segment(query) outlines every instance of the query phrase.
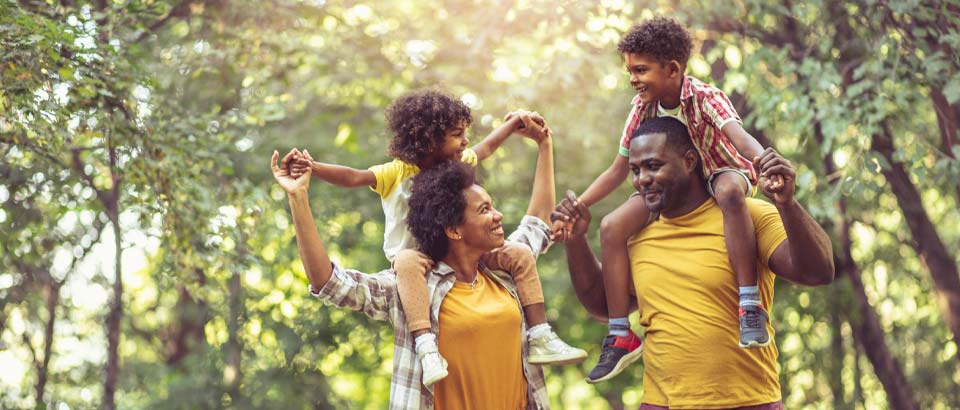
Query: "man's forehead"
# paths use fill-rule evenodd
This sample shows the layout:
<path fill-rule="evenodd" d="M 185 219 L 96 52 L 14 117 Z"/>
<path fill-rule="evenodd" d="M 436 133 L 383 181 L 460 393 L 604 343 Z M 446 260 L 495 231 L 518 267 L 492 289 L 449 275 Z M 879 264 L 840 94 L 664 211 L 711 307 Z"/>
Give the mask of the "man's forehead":
<path fill-rule="evenodd" d="M 647 159 L 658 157 L 662 155 L 666 139 L 665 133 L 652 133 L 650 134 L 642 134 L 633 139 L 630 144 L 630 161 L 634 162 L 635 157 L 637 162 Z"/>

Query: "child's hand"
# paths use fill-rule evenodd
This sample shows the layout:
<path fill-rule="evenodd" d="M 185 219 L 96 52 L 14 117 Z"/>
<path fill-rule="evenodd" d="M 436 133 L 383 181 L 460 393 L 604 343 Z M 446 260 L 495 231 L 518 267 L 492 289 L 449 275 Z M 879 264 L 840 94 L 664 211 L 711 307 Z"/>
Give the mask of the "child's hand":
<path fill-rule="evenodd" d="M 573 223 L 569 221 L 562 220 L 562 217 L 557 219 L 553 219 L 552 223 L 550 236 L 550 240 L 556 242 L 564 242 L 570 238 L 570 233 L 573 227 Z"/>
<path fill-rule="evenodd" d="M 773 200 L 776 204 L 780 205 L 788 203 L 794 199 L 796 171 L 791 163 L 780 155 L 777 151 L 772 148 L 767 148 L 761 156 L 755 157 L 753 161 L 755 167 L 759 172 L 758 184 L 764 194 Z"/>
<path fill-rule="evenodd" d="M 537 112 L 533 112 L 520 109 L 507 114 L 504 119 L 505 122 L 512 120 L 516 117 L 519 117 L 520 122 L 517 126 L 516 131 L 523 136 L 531 139 L 538 143 L 538 144 L 547 137 L 547 126 L 545 120 Z"/>
<path fill-rule="evenodd" d="M 297 154 L 293 156 L 288 164 L 288 171 L 290 175 L 294 178 L 298 178 L 303 175 L 311 173 L 312 159 L 304 155 Z"/>

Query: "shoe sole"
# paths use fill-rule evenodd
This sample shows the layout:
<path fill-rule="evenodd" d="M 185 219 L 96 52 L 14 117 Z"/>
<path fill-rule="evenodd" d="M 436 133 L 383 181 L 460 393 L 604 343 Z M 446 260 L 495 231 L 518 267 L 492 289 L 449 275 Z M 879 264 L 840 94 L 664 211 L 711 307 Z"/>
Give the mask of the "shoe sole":
<path fill-rule="evenodd" d="M 429 387 L 439 381 L 447 377 L 450 374 L 446 371 L 444 371 L 442 375 L 433 379 L 427 380 L 423 380 L 423 383 L 425 387 Z"/>
<path fill-rule="evenodd" d="M 565 365 L 578 364 L 584 361 L 587 357 L 587 353 L 585 351 L 581 354 L 576 356 L 548 356 L 544 358 L 527 360 L 530 364 L 545 365 Z"/>
<path fill-rule="evenodd" d="M 635 350 L 623 356 L 611 372 L 604 376 L 597 379 L 590 379 L 589 377 L 585 379 L 588 384 L 595 384 L 609 380 L 618 375 L 628 366 L 640 358 L 644 347 L 642 345 Z"/>
<path fill-rule="evenodd" d="M 757 342 L 755 341 L 751 341 L 750 343 L 746 344 L 740 343 L 738 342 L 740 348 L 749 349 L 765 347 L 769 345 L 770 345 L 770 339 L 769 339 L 764 343 Z"/>

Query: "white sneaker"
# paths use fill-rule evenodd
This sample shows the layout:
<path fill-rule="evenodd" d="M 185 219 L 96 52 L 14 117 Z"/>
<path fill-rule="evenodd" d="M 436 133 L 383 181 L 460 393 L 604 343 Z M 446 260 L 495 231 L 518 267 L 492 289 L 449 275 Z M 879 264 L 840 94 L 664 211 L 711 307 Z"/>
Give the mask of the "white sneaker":
<path fill-rule="evenodd" d="M 560 365 L 575 364 L 583 362 L 587 356 L 587 352 L 581 349 L 573 347 L 569 345 L 558 337 L 551 329 L 549 332 L 539 337 L 530 339 L 529 348 L 529 363 L 534 364 Z"/>
<path fill-rule="evenodd" d="M 422 370 L 422 381 L 424 386 L 428 387 L 440 380 L 448 376 L 447 365 L 447 361 L 440 355 L 439 351 L 434 348 L 418 354 L 418 358 L 421 364 Z"/>

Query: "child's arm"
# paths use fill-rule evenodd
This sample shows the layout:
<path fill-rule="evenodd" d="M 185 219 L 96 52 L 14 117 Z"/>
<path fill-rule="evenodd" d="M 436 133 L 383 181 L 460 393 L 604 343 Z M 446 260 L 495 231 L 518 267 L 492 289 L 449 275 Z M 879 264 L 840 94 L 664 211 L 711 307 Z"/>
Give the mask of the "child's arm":
<path fill-rule="evenodd" d="M 376 178 L 374 173 L 369 170 L 362 170 L 334 164 L 329 164 L 310 160 L 301 156 L 297 156 L 293 161 L 291 168 L 291 174 L 295 179 L 308 170 L 311 172 L 312 176 L 341 187 L 352 188 L 367 186 L 376 187 Z"/>
<path fill-rule="evenodd" d="M 493 131 L 479 143 L 471 147 L 477 155 L 478 162 L 490 156 L 512 133 L 518 129 L 519 125 L 523 123 L 519 116 L 515 116 L 506 121 L 500 126 Z"/>
<path fill-rule="evenodd" d="M 626 178 L 629 171 L 628 159 L 618 153 L 610 166 L 580 195 L 579 199 L 585 206 L 589 207 L 598 202 L 604 198 L 621 185 Z"/>
<path fill-rule="evenodd" d="M 549 221 L 550 215 L 554 208 L 556 202 L 555 187 L 554 163 L 552 145 L 552 133 L 547 128 L 546 135 L 538 144 L 538 154 L 537 165 L 531 197 L 527 212 L 527 215 L 535 216 L 543 221 Z"/>
<path fill-rule="evenodd" d="M 720 130 L 730 139 L 734 146 L 741 155 L 751 161 L 755 158 L 763 155 L 763 147 L 755 138 L 745 131 L 741 124 L 737 121 L 728 121 Z"/>

